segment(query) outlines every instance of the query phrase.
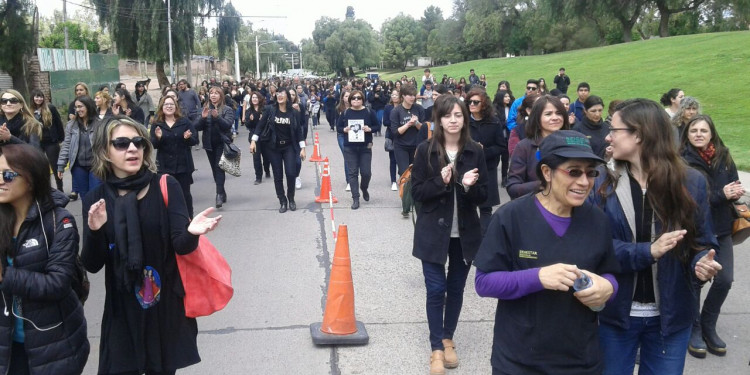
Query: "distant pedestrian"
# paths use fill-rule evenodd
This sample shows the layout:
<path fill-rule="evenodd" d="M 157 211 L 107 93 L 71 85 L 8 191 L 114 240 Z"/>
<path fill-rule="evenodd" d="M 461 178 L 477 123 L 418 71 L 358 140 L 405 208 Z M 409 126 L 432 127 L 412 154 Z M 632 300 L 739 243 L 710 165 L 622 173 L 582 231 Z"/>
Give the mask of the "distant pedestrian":
<path fill-rule="evenodd" d="M 143 82 L 137 82 L 135 89 L 135 95 L 134 102 L 140 107 L 144 114 L 144 125 L 148 126 L 151 122 L 151 118 L 154 114 L 154 106 L 153 101 L 150 95 L 149 95 Z"/>
<path fill-rule="evenodd" d="M 214 86 L 209 89 L 209 100 L 203 109 L 198 119 L 195 123 L 195 131 L 202 131 L 202 145 L 207 155 L 216 187 L 216 194 L 215 207 L 220 208 L 227 200 L 227 194 L 225 188 L 226 173 L 218 165 L 222 155 L 225 143 L 230 142 L 231 138 L 231 131 L 234 120 L 234 109 L 224 104 L 225 95 L 220 87 Z"/>
<path fill-rule="evenodd" d="M 119 89 L 116 89 L 113 98 L 112 113 L 115 115 L 121 114 L 129 117 L 146 127 L 144 111 L 133 101 L 129 92 L 124 87 Z"/>
<path fill-rule="evenodd" d="M 565 68 L 561 67 L 558 72 L 554 79 L 554 83 L 557 89 L 561 91 L 562 93 L 567 94 L 568 88 L 571 83 L 570 79 L 566 72 Z"/>
<path fill-rule="evenodd" d="M 76 118 L 75 102 L 75 98 L 82 96 L 91 96 L 91 94 L 88 87 L 85 83 L 81 82 L 77 82 L 74 87 L 74 99 L 70 103 L 68 109 L 68 120 L 72 120 Z"/>
<path fill-rule="evenodd" d="M 265 104 L 265 97 L 259 92 L 255 91 L 250 94 L 250 101 L 244 109 L 246 117 L 244 123 L 249 131 L 248 142 L 252 143 L 252 138 L 258 125 L 261 120 L 262 115 Z M 265 171 L 266 178 L 270 178 L 270 159 L 267 148 L 270 137 L 266 136 L 261 136 L 256 143 L 256 152 L 252 153 L 255 176 L 254 186 L 260 184 L 263 178 L 263 172 Z"/>
<path fill-rule="evenodd" d="M 578 84 L 577 91 L 578 98 L 571 104 L 569 109 L 570 113 L 575 115 L 577 121 L 581 121 L 584 117 L 584 112 L 585 108 L 584 103 L 590 94 L 590 85 L 586 82 L 582 82 Z"/>
<path fill-rule="evenodd" d="M 89 96 L 83 96 L 75 99 L 76 118 L 68 122 L 65 128 L 65 136 L 57 162 L 58 168 L 58 177 L 62 178 L 63 172 L 68 165 L 72 178 L 72 189 L 68 197 L 72 200 L 77 200 L 80 193 L 81 198 L 102 182 L 92 173 L 93 159 L 92 147 L 94 138 L 95 122 L 98 118 L 94 101 Z"/>
<path fill-rule="evenodd" d="M 354 90 L 349 97 L 350 106 L 340 117 L 337 123 L 337 130 L 347 135 L 344 139 L 344 157 L 347 167 L 347 182 L 350 187 L 353 201 L 351 209 L 358 209 L 360 205 L 360 189 L 362 198 L 367 202 L 371 199 L 368 191 L 372 173 L 371 169 L 373 141 L 372 134 L 381 128 L 374 111 L 364 107 L 365 96 L 362 91 Z M 361 133 L 358 135 L 351 135 L 354 133 Z"/>
<path fill-rule="evenodd" d="M 394 141 L 394 152 L 398 168 L 399 175 L 403 174 L 410 164 L 414 163 L 414 155 L 417 147 L 421 141 L 419 137 L 419 130 L 422 126 L 424 121 L 428 121 L 424 118 L 424 109 L 418 104 L 416 104 L 416 96 L 417 92 L 415 86 L 402 86 L 400 93 L 401 97 L 401 103 L 392 110 L 390 117 L 391 127 L 391 131 Z"/>
<path fill-rule="evenodd" d="M 42 124 L 42 134 L 40 142 L 41 147 L 47 157 L 56 185 L 57 190 L 63 191 L 63 180 L 57 174 L 57 160 L 59 156 L 60 148 L 60 144 L 64 139 L 64 130 L 61 117 L 56 107 L 46 101 L 44 94 L 40 90 L 36 89 L 31 92 L 31 109 L 36 120 Z"/>
<path fill-rule="evenodd" d="M 661 104 L 665 107 L 665 111 L 669 114 L 670 117 L 674 117 L 674 116 L 679 109 L 680 101 L 686 96 L 683 90 L 679 88 L 671 88 L 668 92 L 663 94 L 660 99 Z"/>
<path fill-rule="evenodd" d="M 584 118 L 571 128 L 587 136 L 594 153 L 599 157 L 604 158 L 608 144 L 605 139 L 609 134 L 609 124 L 605 123 L 602 118 L 603 110 L 603 102 L 601 98 L 595 95 L 590 95 L 584 103 Z"/>

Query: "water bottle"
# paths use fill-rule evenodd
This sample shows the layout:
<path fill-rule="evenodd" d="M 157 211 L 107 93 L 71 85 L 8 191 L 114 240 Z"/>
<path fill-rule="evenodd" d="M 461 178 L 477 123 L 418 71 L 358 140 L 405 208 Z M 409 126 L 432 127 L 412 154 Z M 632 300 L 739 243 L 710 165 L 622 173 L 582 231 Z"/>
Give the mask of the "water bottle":
<path fill-rule="evenodd" d="M 589 276 L 582 272 L 581 273 L 581 277 L 577 278 L 574 283 L 573 288 L 575 291 L 579 291 L 587 289 L 593 285 L 593 280 Z M 601 311 L 606 306 L 603 305 L 599 306 L 590 307 L 591 310 L 597 312 Z"/>

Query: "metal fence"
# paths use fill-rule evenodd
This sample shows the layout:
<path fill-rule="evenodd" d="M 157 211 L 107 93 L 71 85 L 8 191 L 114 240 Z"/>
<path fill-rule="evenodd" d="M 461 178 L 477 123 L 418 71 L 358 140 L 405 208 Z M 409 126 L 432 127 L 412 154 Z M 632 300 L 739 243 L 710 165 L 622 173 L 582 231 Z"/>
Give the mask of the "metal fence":
<path fill-rule="evenodd" d="M 89 52 L 85 50 L 59 49 L 39 48 L 37 50 L 37 54 L 39 58 L 41 71 L 50 71 L 90 70 L 90 65 Z"/>

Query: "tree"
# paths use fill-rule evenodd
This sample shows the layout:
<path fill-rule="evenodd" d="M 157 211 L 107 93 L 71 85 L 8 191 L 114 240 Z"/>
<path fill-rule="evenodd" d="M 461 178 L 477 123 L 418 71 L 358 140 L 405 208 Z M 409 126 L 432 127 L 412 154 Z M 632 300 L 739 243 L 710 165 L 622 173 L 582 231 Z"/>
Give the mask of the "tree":
<path fill-rule="evenodd" d="M 13 83 L 13 87 L 26 97 L 28 94 L 28 84 L 26 81 L 26 72 L 25 68 L 28 54 L 34 46 L 34 32 L 29 21 L 32 16 L 32 11 L 30 3 L 26 0 L 6 0 L 4 3 L 0 3 L 0 69 L 5 71 L 11 76 Z"/>
<path fill-rule="evenodd" d="M 317 74 L 326 74 L 331 72 L 331 68 L 325 58 L 312 39 L 303 39 L 300 44 L 300 48 L 303 54 L 303 63 L 306 69 L 308 69 Z"/>
<path fill-rule="evenodd" d="M 464 43 L 462 32 L 462 28 L 460 22 L 454 19 L 450 18 L 441 23 L 437 28 L 431 31 L 427 39 L 427 53 L 432 59 L 433 63 L 440 64 L 460 62 L 465 60 L 463 49 Z"/>
<path fill-rule="evenodd" d="M 323 17 L 315 22 L 315 28 L 312 33 L 313 41 L 333 72 L 343 76 L 354 75 L 353 67 L 364 68 L 378 64 L 379 51 L 382 47 L 377 41 L 376 34 L 371 25 L 363 20 L 347 19 L 343 22 L 327 17 Z"/>
<path fill-rule="evenodd" d="M 163 67 L 165 62 L 169 61 L 169 50 L 166 46 L 168 42 L 169 34 L 167 28 L 168 22 L 166 2 L 161 0 L 92 0 L 102 26 L 108 27 L 113 42 L 120 57 L 152 60 L 156 62 L 156 71 L 159 85 L 163 87 L 170 84 Z M 213 14 L 216 15 L 223 5 L 223 0 L 172 0 L 170 6 L 170 11 L 172 22 L 172 47 L 174 59 L 179 62 L 191 56 L 194 39 L 195 19 Z"/>
<path fill-rule="evenodd" d="M 400 13 L 396 18 L 386 20 L 383 24 L 381 33 L 383 40 L 384 47 L 382 59 L 386 64 L 405 70 L 408 61 L 414 58 L 425 46 L 423 34 L 423 30 L 420 24 L 410 16 Z"/>
<path fill-rule="evenodd" d="M 223 17 L 219 20 L 218 24 L 217 41 L 219 56 L 220 59 L 224 59 L 227 50 L 233 49 L 235 42 L 237 42 L 240 29 L 242 23 L 241 20 L 241 14 L 237 11 L 235 9 L 231 3 L 224 7 Z"/>
<path fill-rule="evenodd" d="M 99 38 L 100 34 L 91 30 L 85 25 L 70 21 L 49 26 L 53 28 L 48 35 L 41 37 L 39 46 L 45 48 L 56 48 L 60 49 L 65 47 L 64 29 L 67 25 L 68 30 L 69 42 L 68 47 L 71 49 L 86 49 L 92 53 L 96 53 L 100 51 Z"/>
<path fill-rule="evenodd" d="M 659 37 L 669 37 L 669 22 L 672 15 L 690 11 L 695 11 L 706 0 L 653 0 L 660 14 L 659 33 Z"/>
<path fill-rule="evenodd" d="M 511 0 L 467 0 L 466 25 L 463 30 L 463 34 L 468 49 L 478 56 L 485 58 L 492 53 L 497 53 L 502 56 L 509 36 L 517 20 L 520 16 L 520 12 L 516 7 L 516 2 Z"/>

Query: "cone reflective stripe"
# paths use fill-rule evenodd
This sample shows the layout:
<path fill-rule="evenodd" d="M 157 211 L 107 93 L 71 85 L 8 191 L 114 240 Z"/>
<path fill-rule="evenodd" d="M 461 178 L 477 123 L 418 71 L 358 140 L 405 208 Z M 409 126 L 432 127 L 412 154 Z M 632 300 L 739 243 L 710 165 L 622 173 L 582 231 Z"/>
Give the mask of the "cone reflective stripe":
<path fill-rule="evenodd" d="M 336 197 L 332 195 L 330 175 L 330 171 L 328 158 L 326 157 L 323 161 L 324 165 L 323 169 L 321 185 L 319 196 L 315 200 L 316 203 L 326 203 L 331 202 L 336 203 L 338 202 Z"/>
<path fill-rule="evenodd" d="M 325 160 L 321 157 L 319 143 L 319 136 L 317 132 L 315 132 L 314 137 L 314 147 L 313 154 L 309 159 L 310 162 L 321 162 Z"/>
<path fill-rule="evenodd" d="M 319 345 L 361 345 L 369 343 L 369 337 L 363 323 L 355 320 L 354 303 L 354 292 L 349 251 L 348 233 L 346 225 L 340 225 L 336 242 L 335 251 L 330 274 L 324 315 L 322 323 L 314 323 L 309 326 L 314 344 Z"/>
<path fill-rule="evenodd" d="M 351 261 L 349 253 L 348 234 L 346 225 L 341 225 L 339 229 L 333 261 L 330 276 L 329 285 L 324 316 L 320 331 L 329 334 L 343 335 L 355 333 L 357 331 L 354 310 L 354 291 L 351 270 Z"/>

